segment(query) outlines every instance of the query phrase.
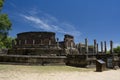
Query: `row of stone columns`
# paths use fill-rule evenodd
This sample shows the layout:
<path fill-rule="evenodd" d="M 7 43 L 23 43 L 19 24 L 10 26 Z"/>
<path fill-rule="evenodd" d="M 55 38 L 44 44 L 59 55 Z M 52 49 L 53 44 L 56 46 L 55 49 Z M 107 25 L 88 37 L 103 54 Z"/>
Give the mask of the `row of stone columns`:
<path fill-rule="evenodd" d="M 21 45 L 22 42 L 20 41 L 22 40 L 18 40 L 18 45 Z M 32 40 L 32 44 L 34 45 L 36 41 L 34 40 Z M 27 44 L 28 41 L 26 40 L 24 40 L 24 44 Z M 48 44 L 51 45 L 51 41 L 50 39 Z M 40 41 L 41 43 L 39 44 L 42 44 L 42 40 Z"/>
<path fill-rule="evenodd" d="M 96 40 L 94 40 L 94 44 L 93 53 L 95 54 L 99 53 L 99 51 L 98 44 Z M 107 53 L 107 48 L 106 41 L 104 41 L 104 52 L 103 49 L 103 42 L 101 42 L 101 53 Z M 85 42 L 85 49 L 86 51 L 84 52 L 88 53 L 89 52 L 88 45 L 88 39 L 86 37 Z M 113 41 L 110 41 L 110 53 L 113 54 Z"/>

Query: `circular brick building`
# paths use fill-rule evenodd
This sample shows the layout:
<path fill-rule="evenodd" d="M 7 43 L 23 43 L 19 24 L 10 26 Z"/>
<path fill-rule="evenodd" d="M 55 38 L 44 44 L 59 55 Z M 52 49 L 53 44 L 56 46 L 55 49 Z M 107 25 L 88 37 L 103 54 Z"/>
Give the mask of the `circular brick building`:
<path fill-rule="evenodd" d="M 25 32 L 17 34 L 16 42 L 15 46 L 18 47 L 36 47 L 45 46 L 52 45 L 50 46 L 55 45 L 56 45 L 55 33 L 53 32 Z"/>

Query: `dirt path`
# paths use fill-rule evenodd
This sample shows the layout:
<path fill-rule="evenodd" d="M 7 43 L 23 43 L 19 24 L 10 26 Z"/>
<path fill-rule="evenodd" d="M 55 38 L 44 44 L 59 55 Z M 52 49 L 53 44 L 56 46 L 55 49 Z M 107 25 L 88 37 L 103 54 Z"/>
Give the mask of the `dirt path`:
<path fill-rule="evenodd" d="M 18 71 L 20 70 L 14 71 L 5 71 L 7 72 L 3 71 L 0 71 L 0 80 L 120 80 L 120 69 L 118 70 L 112 70 L 101 72 L 92 72 L 94 71 L 86 72 L 79 72 L 75 71 L 71 72 L 62 72 L 64 71 L 58 72 L 43 73 L 41 72 L 34 72 L 30 73 L 32 72 Z"/>

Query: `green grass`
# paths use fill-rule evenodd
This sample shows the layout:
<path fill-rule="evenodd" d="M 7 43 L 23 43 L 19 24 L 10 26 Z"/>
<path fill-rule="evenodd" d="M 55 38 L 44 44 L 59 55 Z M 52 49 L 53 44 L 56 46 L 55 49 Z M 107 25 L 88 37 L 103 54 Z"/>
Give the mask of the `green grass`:
<path fill-rule="evenodd" d="M 0 71 L 16 71 L 29 72 L 39 72 L 43 73 L 56 72 L 61 72 L 65 71 L 66 72 L 70 72 L 74 71 L 83 72 L 93 71 L 96 69 L 91 68 L 93 69 L 83 68 L 74 67 L 66 66 L 32 66 L 28 65 L 30 66 L 22 65 L 8 65 L 0 64 Z"/>

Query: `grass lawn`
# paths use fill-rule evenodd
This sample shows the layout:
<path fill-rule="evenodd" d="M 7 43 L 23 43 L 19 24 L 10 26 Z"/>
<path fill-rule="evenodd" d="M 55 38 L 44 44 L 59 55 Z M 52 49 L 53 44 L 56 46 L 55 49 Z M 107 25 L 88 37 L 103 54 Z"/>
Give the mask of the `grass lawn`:
<path fill-rule="evenodd" d="M 62 72 L 60 71 L 64 72 L 62 71 L 70 72 L 74 71 L 83 72 L 91 71 L 95 71 L 95 68 L 89 68 L 91 69 L 85 68 L 74 67 L 66 66 L 40 66 L 36 65 L 38 66 L 24 65 L 12 65 L 4 64 L 0 64 L 0 71 L 15 71 L 28 72 L 40 72 L 44 73 L 55 72 Z"/>

